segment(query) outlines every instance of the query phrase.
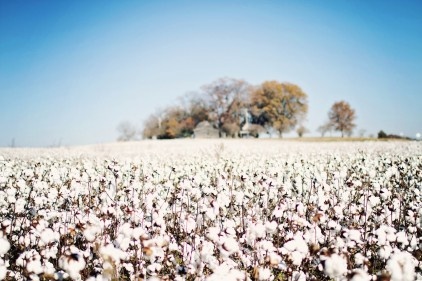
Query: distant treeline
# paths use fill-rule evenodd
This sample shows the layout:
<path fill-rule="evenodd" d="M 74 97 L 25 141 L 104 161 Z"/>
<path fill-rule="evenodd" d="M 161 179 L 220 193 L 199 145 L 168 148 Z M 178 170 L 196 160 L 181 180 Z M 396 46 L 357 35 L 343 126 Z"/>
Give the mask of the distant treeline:
<path fill-rule="evenodd" d="M 216 131 L 218 137 L 237 137 L 246 135 L 256 137 L 263 133 L 282 135 L 296 128 L 297 134 L 301 136 L 308 131 L 303 125 L 308 109 L 308 96 L 298 85 L 286 82 L 266 81 L 259 85 L 253 85 L 243 80 L 228 78 L 222 78 L 202 86 L 199 91 L 183 96 L 178 104 L 159 111 L 149 116 L 144 124 L 142 134 L 143 138 L 152 138 L 165 139 L 190 137 L 194 135 L 194 131 L 198 124 L 204 121 Z M 343 134 L 349 134 L 354 127 L 355 112 L 347 102 L 341 101 L 334 104 L 328 114 L 329 120 L 319 128 L 321 134 L 333 130 L 339 131 Z M 126 128 L 120 128 L 119 130 L 123 136 Z M 124 136 L 120 140 L 129 139 Z"/>

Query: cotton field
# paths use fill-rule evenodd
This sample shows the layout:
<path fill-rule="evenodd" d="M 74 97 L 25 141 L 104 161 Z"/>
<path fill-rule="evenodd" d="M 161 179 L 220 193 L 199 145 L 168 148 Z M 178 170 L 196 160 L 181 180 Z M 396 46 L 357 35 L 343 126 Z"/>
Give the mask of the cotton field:
<path fill-rule="evenodd" d="M 422 280 L 422 142 L 350 142 L 314 143 L 271 140 L 177 140 L 44 149 L 0 149 L 0 280 L 294 280 L 404 280 Z"/>

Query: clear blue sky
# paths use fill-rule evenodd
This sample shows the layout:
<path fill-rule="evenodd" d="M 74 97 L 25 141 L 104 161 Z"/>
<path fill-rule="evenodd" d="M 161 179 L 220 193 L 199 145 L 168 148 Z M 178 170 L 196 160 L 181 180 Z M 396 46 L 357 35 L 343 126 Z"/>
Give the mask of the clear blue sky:
<path fill-rule="evenodd" d="M 43 1 L 2 0 L 0 6 L 0 146 L 8 146 L 14 138 L 16 146 L 76 145 L 114 141 L 117 136 L 116 127 L 120 121 L 127 120 L 141 125 L 144 119 L 158 108 L 172 104 L 180 96 L 220 77 L 242 78 L 254 84 L 273 79 L 299 84 L 309 96 L 309 111 L 306 125 L 312 132 L 327 119 L 327 112 L 334 101 L 347 100 L 357 111 L 357 127 L 375 135 L 382 128 L 385 132 L 413 136 L 422 129 L 422 1 L 310 1 Z"/>

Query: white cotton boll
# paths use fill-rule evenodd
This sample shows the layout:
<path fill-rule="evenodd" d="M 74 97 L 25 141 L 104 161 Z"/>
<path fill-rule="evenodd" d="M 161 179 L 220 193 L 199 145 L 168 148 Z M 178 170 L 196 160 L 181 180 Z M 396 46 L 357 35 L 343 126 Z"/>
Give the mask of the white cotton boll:
<path fill-rule="evenodd" d="M 178 251 L 178 247 L 177 243 L 173 242 L 170 243 L 168 248 L 169 252 L 176 251 Z"/>
<path fill-rule="evenodd" d="M 380 191 L 380 196 L 383 200 L 387 200 L 391 195 L 391 192 L 386 188 L 382 188 Z"/>
<path fill-rule="evenodd" d="M 387 241 L 387 239 L 385 231 L 382 229 L 378 229 L 377 231 L 376 229 L 377 240 L 379 245 L 385 245 Z"/>
<path fill-rule="evenodd" d="M 396 234 L 396 241 L 404 246 L 410 245 L 409 244 L 409 242 L 407 236 L 405 232 L 401 231 Z"/>
<path fill-rule="evenodd" d="M 404 251 L 402 252 L 395 252 L 387 262 L 386 269 L 390 272 L 391 276 L 391 281 L 410 281 L 414 280 L 415 276 L 415 268 L 417 264 L 416 259 L 409 253 Z"/>
<path fill-rule="evenodd" d="M 45 274 L 53 276 L 56 271 L 55 267 L 54 266 L 51 262 L 47 261 L 44 262 L 43 271 Z"/>
<path fill-rule="evenodd" d="M 338 224 L 334 221 L 334 220 L 330 220 L 327 225 L 328 229 L 334 230 L 334 228 L 335 230 Z"/>
<path fill-rule="evenodd" d="M 279 265 L 282 261 L 282 260 L 281 256 L 273 252 L 272 251 L 269 255 L 269 261 L 272 266 L 274 266 Z"/>
<path fill-rule="evenodd" d="M 396 233 L 395 235 L 396 230 L 392 227 L 387 227 L 386 232 L 386 237 L 388 241 L 392 242 L 396 240 Z"/>
<path fill-rule="evenodd" d="M 59 266 L 66 271 L 72 279 L 78 279 L 81 277 L 80 276 L 79 272 L 84 269 L 86 264 L 84 258 L 83 259 L 83 254 L 79 249 L 72 245 L 66 250 L 64 255 L 59 258 Z"/>
<path fill-rule="evenodd" d="M 290 254 L 290 258 L 292 262 L 293 265 L 300 266 L 304 257 L 305 257 L 302 252 L 301 254 L 299 251 L 295 251 Z"/>
<path fill-rule="evenodd" d="M 2 237 L 0 237 L 0 257 L 7 253 L 8 252 L 10 248 L 10 244 L 8 240 Z"/>
<path fill-rule="evenodd" d="M 368 199 L 369 205 L 370 207 L 374 207 L 381 203 L 380 199 L 378 198 L 380 197 L 374 196 L 370 196 Z"/>
<path fill-rule="evenodd" d="M 106 260 L 110 259 L 116 262 L 116 263 L 120 263 L 120 260 L 122 260 L 126 259 L 127 254 L 121 250 L 117 248 L 116 248 L 111 244 L 109 244 L 105 246 L 100 247 L 99 253 L 104 260 Z"/>
<path fill-rule="evenodd" d="M 96 237 L 100 232 L 101 234 L 101 229 L 99 226 L 95 225 L 89 225 L 84 229 L 83 234 L 87 240 L 87 241 L 92 242 L 96 239 Z"/>
<path fill-rule="evenodd" d="M 296 247 L 296 243 L 295 240 L 292 240 L 287 242 L 283 245 L 283 248 L 288 251 L 284 252 L 287 253 L 295 251 Z"/>
<path fill-rule="evenodd" d="M 414 235 L 412 235 L 411 239 L 409 244 L 411 245 L 408 247 L 412 250 L 416 250 L 417 249 L 419 245 L 418 244 L 418 240 L 416 236 Z"/>
<path fill-rule="evenodd" d="M 33 258 L 35 259 L 31 259 L 27 262 L 26 267 L 27 271 L 36 274 L 41 274 L 43 272 L 43 268 L 41 262 L 39 258 Z"/>
<path fill-rule="evenodd" d="M 130 245 L 131 240 L 130 239 L 129 237 L 126 237 L 122 235 L 120 235 L 116 240 L 117 243 L 119 247 L 122 251 L 127 251 Z"/>
<path fill-rule="evenodd" d="M 216 227 L 209 227 L 207 230 L 207 232 L 206 237 L 211 240 L 211 241 L 216 242 L 220 239 L 219 238 L 220 229 Z"/>
<path fill-rule="evenodd" d="M 46 228 L 41 232 L 40 239 L 41 237 L 39 244 L 40 246 L 47 245 L 50 243 L 54 242 L 59 241 L 60 237 L 59 233 L 55 232 L 50 228 Z"/>
<path fill-rule="evenodd" d="M 258 280 L 268 280 L 271 276 L 271 272 L 269 268 L 262 268 L 262 267 L 258 269 Z"/>
<path fill-rule="evenodd" d="M 278 222 L 272 221 L 267 221 L 265 224 L 266 232 L 270 234 L 274 234 L 276 232 L 278 224 L 276 223 Z"/>
<path fill-rule="evenodd" d="M 153 263 L 147 266 L 147 270 L 150 275 L 157 275 L 161 269 L 162 267 L 162 265 L 158 263 Z"/>
<path fill-rule="evenodd" d="M 239 251 L 240 250 L 239 245 L 235 239 L 231 237 L 227 237 L 229 238 L 225 238 L 223 243 L 222 246 L 223 249 L 228 252 L 228 255 L 230 255 Z"/>
<path fill-rule="evenodd" d="M 189 216 L 187 220 L 185 222 L 186 231 L 187 233 L 191 233 L 192 231 L 196 229 L 196 223 L 194 219 L 193 218 Z"/>
<path fill-rule="evenodd" d="M 164 254 L 164 250 L 160 247 L 152 247 L 150 252 L 147 253 L 147 255 L 148 259 L 152 262 L 162 262 L 164 258 L 165 252 Z"/>
<path fill-rule="evenodd" d="M 299 281 L 305 281 L 307 280 L 306 275 L 303 271 L 294 271 L 292 274 L 292 280 Z"/>
<path fill-rule="evenodd" d="M 124 236 L 129 238 L 132 237 L 133 229 L 129 223 L 125 223 L 120 227 L 119 232 L 123 234 Z"/>
<path fill-rule="evenodd" d="M 354 257 L 355 261 L 356 266 L 357 265 L 361 265 L 365 262 L 366 258 L 360 253 L 356 253 Z"/>
<path fill-rule="evenodd" d="M 236 236 L 236 232 L 234 228 L 233 227 L 229 227 L 225 229 L 225 233 L 229 236 Z"/>
<path fill-rule="evenodd" d="M 0 280 L 4 280 L 6 278 L 7 270 L 6 266 L 2 264 L 0 264 Z"/>
<path fill-rule="evenodd" d="M 371 276 L 365 271 L 361 269 L 354 269 L 351 274 L 350 281 L 370 281 L 372 280 L 372 276 Z"/>
<path fill-rule="evenodd" d="M 283 214 L 284 211 L 280 209 L 276 208 L 273 212 L 272 215 L 276 218 L 280 218 L 284 215 Z"/>
<path fill-rule="evenodd" d="M 257 242 L 256 247 L 257 248 L 261 249 L 267 252 L 268 252 L 276 251 L 276 249 L 271 241 L 265 240 L 260 240 L 262 241 Z"/>
<path fill-rule="evenodd" d="M 206 218 L 210 219 L 209 220 L 213 221 L 215 220 L 218 213 L 218 211 L 217 211 L 213 208 L 207 208 L 206 212 L 205 213 Z"/>
<path fill-rule="evenodd" d="M 387 245 L 383 245 L 385 246 L 381 246 L 378 252 L 379 256 L 383 259 L 385 260 L 389 258 L 393 250 L 391 246 Z"/>
<path fill-rule="evenodd" d="M 329 276 L 331 278 L 337 278 L 341 277 L 347 273 L 347 264 L 346 260 L 337 254 L 334 254 L 326 258 L 324 265 L 324 270 L 325 274 Z"/>
<path fill-rule="evenodd" d="M 26 203 L 25 199 L 21 198 L 18 198 L 15 203 L 15 210 L 13 210 L 17 213 L 23 213 L 25 210 Z"/>
<path fill-rule="evenodd" d="M 132 236 L 135 240 L 138 240 L 142 238 L 140 237 L 146 237 L 146 232 L 143 228 L 139 227 L 137 227 L 133 229 Z"/>
<path fill-rule="evenodd" d="M 359 230 L 353 229 L 351 230 L 349 230 L 347 234 L 349 239 L 359 243 L 361 242 L 361 234 Z"/>
<path fill-rule="evenodd" d="M 266 230 L 264 225 L 260 222 L 258 223 L 252 228 L 257 239 L 258 238 L 264 238 L 266 235 Z"/>

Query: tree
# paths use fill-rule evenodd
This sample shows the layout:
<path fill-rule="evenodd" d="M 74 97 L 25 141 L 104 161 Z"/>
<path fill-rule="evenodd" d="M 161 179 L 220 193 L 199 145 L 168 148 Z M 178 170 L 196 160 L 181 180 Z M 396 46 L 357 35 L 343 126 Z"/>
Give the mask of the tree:
<path fill-rule="evenodd" d="M 297 132 L 299 138 L 302 138 L 304 134 L 309 132 L 309 130 L 305 127 L 302 125 L 300 126 L 296 129 L 296 133 Z"/>
<path fill-rule="evenodd" d="M 331 132 L 332 130 L 332 125 L 329 121 L 327 122 L 322 125 L 318 127 L 317 131 L 321 133 L 321 137 L 324 137 L 327 132 Z"/>
<path fill-rule="evenodd" d="M 231 135 L 235 135 L 240 129 L 241 124 L 240 123 L 241 111 L 244 106 L 250 90 L 250 86 L 246 81 L 229 78 L 221 78 L 211 83 L 203 86 L 202 90 L 210 111 L 210 119 L 216 122 L 220 137 L 225 133 Z"/>
<path fill-rule="evenodd" d="M 378 138 L 386 138 L 389 136 L 382 130 L 378 132 Z"/>
<path fill-rule="evenodd" d="M 266 81 L 251 94 L 251 112 L 253 116 L 253 121 L 268 128 L 271 127 L 275 129 L 281 137 L 283 132 L 287 132 L 292 129 L 301 121 L 305 118 L 308 108 L 307 94 L 303 92 L 299 86 L 289 83 L 282 83 L 275 81 Z"/>
<path fill-rule="evenodd" d="M 350 104 L 344 101 L 339 102 L 335 102 L 332 106 L 328 114 L 329 120 L 335 131 L 340 131 L 342 138 L 346 132 L 346 134 L 351 134 L 355 126 L 354 120 L 356 119 L 355 110 L 351 108 Z"/>
<path fill-rule="evenodd" d="M 134 140 L 136 139 L 137 131 L 136 127 L 129 122 L 127 121 L 123 121 L 117 126 L 117 130 L 119 133 L 118 141 L 129 141 Z"/>

